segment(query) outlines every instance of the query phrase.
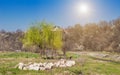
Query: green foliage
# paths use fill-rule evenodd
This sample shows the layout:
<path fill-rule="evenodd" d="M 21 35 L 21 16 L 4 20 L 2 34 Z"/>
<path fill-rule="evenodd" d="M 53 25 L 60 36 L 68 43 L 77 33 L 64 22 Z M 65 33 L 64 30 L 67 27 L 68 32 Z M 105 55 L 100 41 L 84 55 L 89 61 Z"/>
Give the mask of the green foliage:
<path fill-rule="evenodd" d="M 61 30 L 59 30 L 52 33 L 54 33 L 53 37 L 54 35 L 53 42 L 53 47 L 56 49 L 60 49 L 62 45 L 62 34 Z"/>
<path fill-rule="evenodd" d="M 26 47 L 27 46 L 38 44 L 38 45 L 41 44 L 41 39 L 42 39 L 40 35 L 40 33 L 38 28 L 34 26 L 33 26 L 29 28 L 25 34 L 23 41 L 23 43 Z"/>
<path fill-rule="evenodd" d="M 42 49 L 49 49 L 47 48 L 52 49 L 60 49 L 62 46 L 62 31 L 59 29 L 55 30 L 54 28 L 56 27 L 52 24 L 51 24 L 44 22 L 40 22 L 42 23 L 37 23 L 33 26 L 31 27 L 27 30 L 23 39 L 23 44 L 28 47 L 28 46 L 32 46 L 35 45 Z"/>

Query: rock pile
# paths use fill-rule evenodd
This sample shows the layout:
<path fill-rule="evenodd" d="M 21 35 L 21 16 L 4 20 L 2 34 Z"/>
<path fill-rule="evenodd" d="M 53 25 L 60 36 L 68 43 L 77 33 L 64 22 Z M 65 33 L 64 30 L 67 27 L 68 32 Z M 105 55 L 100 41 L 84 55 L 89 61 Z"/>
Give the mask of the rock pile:
<path fill-rule="evenodd" d="M 62 59 L 58 61 L 53 63 L 54 62 L 45 63 L 47 62 L 43 63 L 27 63 L 29 64 L 20 63 L 17 65 L 18 69 L 23 70 L 38 70 L 36 71 L 41 70 L 48 70 L 53 68 L 54 67 L 70 67 L 74 65 L 75 65 L 75 61 L 71 60 L 66 60 Z"/>

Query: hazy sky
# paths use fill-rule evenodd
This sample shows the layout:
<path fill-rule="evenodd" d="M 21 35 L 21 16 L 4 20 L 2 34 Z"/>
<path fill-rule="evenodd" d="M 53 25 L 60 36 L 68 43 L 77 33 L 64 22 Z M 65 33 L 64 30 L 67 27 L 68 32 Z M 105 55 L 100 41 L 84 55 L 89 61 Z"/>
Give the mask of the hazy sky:
<path fill-rule="evenodd" d="M 45 20 L 48 22 L 50 22 L 62 27 L 65 27 L 77 24 L 79 23 L 83 25 L 83 24 L 91 22 L 98 22 L 102 20 L 104 20 L 109 21 L 117 18 L 120 17 L 120 0 L 0 0 L 0 30 L 2 29 L 10 31 L 15 31 L 16 29 L 20 29 L 24 30 L 28 28 L 31 24 L 35 22 L 39 22 L 43 20 Z M 79 3 L 79 5 L 82 3 L 86 3 L 88 6 L 89 12 L 86 13 L 88 14 L 83 14 L 79 13 L 77 9 L 76 8 Z"/>

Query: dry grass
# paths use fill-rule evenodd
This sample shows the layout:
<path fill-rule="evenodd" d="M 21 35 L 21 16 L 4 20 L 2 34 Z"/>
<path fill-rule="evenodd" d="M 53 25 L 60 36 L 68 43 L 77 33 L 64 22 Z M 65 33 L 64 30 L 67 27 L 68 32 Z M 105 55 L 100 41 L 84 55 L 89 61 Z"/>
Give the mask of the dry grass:
<path fill-rule="evenodd" d="M 109 62 L 104 62 L 101 60 L 99 60 L 93 59 L 85 55 L 77 55 L 73 53 L 68 53 L 68 56 L 74 56 L 73 60 L 77 61 L 76 62 L 76 65 L 72 66 L 73 67 L 63 68 L 55 68 L 51 70 L 41 71 L 26 71 L 20 70 L 14 67 L 20 62 L 25 62 L 23 63 L 34 62 L 43 62 L 58 61 L 56 60 L 45 60 L 40 58 L 39 55 L 40 54 L 28 53 L 20 53 L 20 56 L 18 52 L 18 55 L 14 53 L 11 54 L 13 54 L 12 57 L 10 52 L 6 53 L 0 53 L 0 62 L 1 60 L 0 65 L 0 75 L 77 75 L 81 74 L 88 75 L 120 75 L 120 65 L 119 63 Z M 5 55 L 7 56 L 2 56 Z"/>

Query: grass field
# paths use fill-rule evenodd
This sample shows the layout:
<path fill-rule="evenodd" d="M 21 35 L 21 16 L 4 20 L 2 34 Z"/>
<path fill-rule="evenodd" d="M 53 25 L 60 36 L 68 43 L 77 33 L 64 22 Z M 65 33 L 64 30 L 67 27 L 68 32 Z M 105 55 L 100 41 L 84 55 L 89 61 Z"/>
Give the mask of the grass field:
<path fill-rule="evenodd" d="M 20 70 L 14 67 L 20 62 L 25 62 L 23 63 L 34 62 L 42 62 L 57 61 L 52 59 L 48 60 L 45 60 L 40 58 L 39 54 L 34 53 L 22 52 L 17 53 L 13 52 L 0 52 L 0 75 L 79 75 L 81 73 L 85 75 L 120 75 L 120 63 L 110 62 L 100 60 L 91 58 L 91 57 L 84 55 L 80 55 L 72 53 L 71 52 L 67 53 L 68 58 L 70 56 L 71 56 L 74 58 L 72 59 L 76 61 L 76 65 L 72 66 L 73 67 L 61 68 L 55 68 L 51 70 L 41 71 L 31 71 L 25 70 L 27 71 Z"/>

